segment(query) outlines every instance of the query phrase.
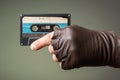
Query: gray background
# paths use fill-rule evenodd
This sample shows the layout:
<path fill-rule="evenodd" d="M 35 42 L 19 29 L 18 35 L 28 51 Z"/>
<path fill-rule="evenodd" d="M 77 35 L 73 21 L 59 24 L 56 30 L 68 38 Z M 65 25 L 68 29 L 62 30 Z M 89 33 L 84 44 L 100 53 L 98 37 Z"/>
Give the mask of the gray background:
<path fill-rule="evenodd" d="M 20 14 L 24 13 L 25 14 L 30 14 L 57 13 L 71 13 L 72 17 L 72 24 L 77 24 L 90 29 L 101 30 L 112 30 L 120 34 L 120 0 L 27 0 L 29 1 L 23 0 L 1 0 L 0 3 L 0 80 L 119 80 L 120 76 L 120 69 L 118 69 L 107 67 L 83 67 L 81 68 L 68 71 L 65 71 L 59 68 L 58 64 L 53 62 L 51 56 L 47 51 L 47 47 L 42 49 L 42 50 L 35 52 L 36 51 L 31 51 L 29 47 L 23 47 L 19 45 L 20 22 L 19 17 L 20 19 Z"/>

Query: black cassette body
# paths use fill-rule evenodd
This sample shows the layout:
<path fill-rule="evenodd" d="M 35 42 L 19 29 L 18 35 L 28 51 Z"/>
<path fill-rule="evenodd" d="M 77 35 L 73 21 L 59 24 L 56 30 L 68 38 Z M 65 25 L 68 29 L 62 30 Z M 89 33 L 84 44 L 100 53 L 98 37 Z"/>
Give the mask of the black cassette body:
<path fill-rule="evenodd" d="M 21 28 L 20 33 L 20 45 L 23 46 L 29 46 L 32 42 L 41 37 L 44 36 L 44 35 L 49 33 L 57 29 L 61 28 L 65 28 L 65 27 L 70 25 L 70 19 L 71 15 L 69 14 L 41 14 L 37 15 L 39 14 L 35 14 L 29 15 L 31 14 L 27 15 L 29 14 L 22 14 L 20 18 L 20 30 Z"/>

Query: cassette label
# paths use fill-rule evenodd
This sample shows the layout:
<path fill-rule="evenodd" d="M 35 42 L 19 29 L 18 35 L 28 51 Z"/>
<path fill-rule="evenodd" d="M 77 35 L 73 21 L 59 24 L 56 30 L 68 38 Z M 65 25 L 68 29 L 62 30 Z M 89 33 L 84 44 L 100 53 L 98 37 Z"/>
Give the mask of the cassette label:
<path fill-rule="evenodd" d="M 20 35 L 20 45 L 24 46 L 28 46 L 35 40 L 45 35 L 46 34 L 50 33 L 51 32 L 60 28 L 65 28 L 65 27 L 70 25 L 70 14 L 42 14 L 40 15 L 22 15 L 20 18 L 20 30 L 21 28 Z"/>

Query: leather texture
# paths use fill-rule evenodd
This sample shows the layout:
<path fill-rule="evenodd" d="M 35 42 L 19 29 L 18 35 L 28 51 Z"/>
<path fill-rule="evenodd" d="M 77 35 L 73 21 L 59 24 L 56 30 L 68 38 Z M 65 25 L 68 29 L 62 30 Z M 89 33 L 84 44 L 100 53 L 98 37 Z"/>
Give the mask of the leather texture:
<path fill-rule="evenodd" d="M 98 31 L 86 29 L 77 25 L 71 25 L 73 26 L 69 26 L 63 29 L 61 29 L 54 31 L 54 35 L 52 39 L 51 43 L 55 51 L 54 53 L 58 59 L 59 62 L 63 62 L 62 63 L 61 65 L 62 69 L 67 70 L 71 69 L 76 68 L 87 66 L 103 66 L 108 65 L 114 67 L 120 67 L 120 37 L 113 33 L 114 32 L 108 31 Z"/>

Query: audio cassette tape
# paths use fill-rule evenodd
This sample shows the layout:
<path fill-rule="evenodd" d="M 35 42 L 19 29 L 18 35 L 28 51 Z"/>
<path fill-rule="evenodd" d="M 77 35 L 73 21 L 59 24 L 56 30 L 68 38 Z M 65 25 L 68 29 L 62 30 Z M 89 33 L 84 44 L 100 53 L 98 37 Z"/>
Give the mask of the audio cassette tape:
<path fill-rule="evenodd" d="M 69 14 L 31 14 L 33 15 L 29 14 L 22 14 L 20 17 L 20 45 L 23 46 L 28 46 L 34 41 L 39 38 L 40 38 L 45 35 L 55 30 L 62 28 L 64 28 L 70 25 L 70 21 L 71 15 Z"/>

